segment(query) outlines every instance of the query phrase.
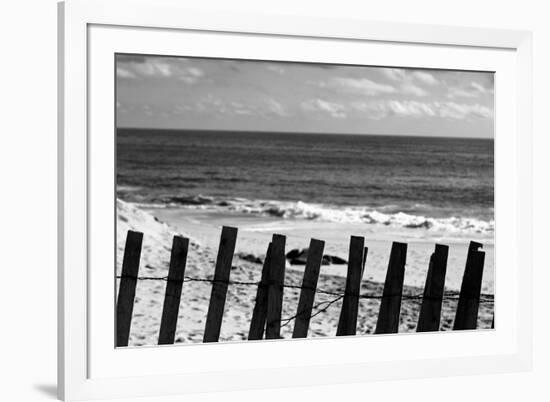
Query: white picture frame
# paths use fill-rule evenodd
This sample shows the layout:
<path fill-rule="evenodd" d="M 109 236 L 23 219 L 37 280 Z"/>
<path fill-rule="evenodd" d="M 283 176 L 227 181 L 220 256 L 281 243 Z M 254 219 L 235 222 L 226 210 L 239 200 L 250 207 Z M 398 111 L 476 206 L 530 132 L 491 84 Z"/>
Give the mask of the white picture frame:
<path fill-rule="evenodd" d="M 531 36 L 530 32 L 345 20 L 326 20 L 296 16 L 215 13 L 206 10 L 185 8 L 185 3 L 175 0 L 70 0 L 59 4 L 59 232 L 58 395 L 63 400 L 157 396 L 186 393 L 423 377 L 530 370 L 532 357 L 531 324 L 532 221 L 531 116 Z M 112 280 L 94 268 L 100 260 L 110 261 L 114 240 L 110 237 L 113 212 L 112 182 L 111 150 L 96 152 L 113 143 L 114 120 L 104 105 L 113 100 L 113 88 L 105 71 L 113 71 L 109 55 L 120 51 L 175 55 L 191 35 L 202 46 L 187 47 L 183 55 L 268 58 L 299 61 L 358 62 L 356 48 L 368 49 L 374 64 L 438 68 L 479 69 L 496 72 L 495 208 L 497 229 L 496 252 L 496 331 L 396 336 L 357 337 L 308 341 L 218 344 L 114 350 L 111 315 L 103 314 L 113 308 L 113 299 L 96 297 L 112 284 Z M 200 42 L 205 35 L 225 43 L 218 47 Z M 303 52 L 305 40 L 311 49 Z"/>

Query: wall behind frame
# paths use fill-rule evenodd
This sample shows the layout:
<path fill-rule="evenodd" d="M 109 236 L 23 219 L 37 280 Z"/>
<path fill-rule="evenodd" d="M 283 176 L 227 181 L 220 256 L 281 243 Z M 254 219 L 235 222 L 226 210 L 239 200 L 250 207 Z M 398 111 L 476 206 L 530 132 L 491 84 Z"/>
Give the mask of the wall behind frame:
<path fill-rule="evenodd" d="M 3 306 L 0 335 L 2 386 L 0 390 L 0 399 L 14 401 L 42 401 L 55 399 L 56 357 L 56 179 L 57 175 L 56 112 L 56 0 L 20 0 L 3 3 L 0 30 L 2 60 L 0 64 L 1 98 L 0 172 L 2 187 L 0 198 L 0 265 L 2 269 L 0 291 L 0 306 Z M 543 2 L 536 0 L 514 0 L 507 2 L 495 0 L 469 0 L 443 2 L 436 0 L 351 1 L 289 0 L 266 1 L 242 0 L 227 1 L 202 0 L 201 5 L 237 11 L 270 11 L 282 14 L 296 14 L 334 18 L 361 18 L 375 20 L 519 29 L 528 29 L 534 31 L 534 212 L 535 216 L 534 267 L 534 371 L 529 373 L 456 378 L 448 378 L 319 387 L 307 389 L 286 389 L 231 393 L 223 396 L 225 402 L 301 400 L 332 401 L 362 397 L 377 401 L 391 394 L 390 400 L 428 401 L 442 398 L 446 401 L 511 400 L 541 400 L 545 392 L 545 382 L 550 376 L 550 346 L 546 340 L 550 331 L 550 321 L 546 319 L 548 300 L 545 296 L 550 279 L 550 271 L 543 255 L 550 226 L 548 172 L 550 168 L 550 159 L 546 156 L 550 149 L 550 125 L 547 114 L 550 62 L 550 26 Z M 220 395 L 209 395 L 155 399 L 161 401 L 219 401 Z M 39 239 L 30 253 L 27 238 Z M 33 297 L 20 298 L 22 286 Z"/>

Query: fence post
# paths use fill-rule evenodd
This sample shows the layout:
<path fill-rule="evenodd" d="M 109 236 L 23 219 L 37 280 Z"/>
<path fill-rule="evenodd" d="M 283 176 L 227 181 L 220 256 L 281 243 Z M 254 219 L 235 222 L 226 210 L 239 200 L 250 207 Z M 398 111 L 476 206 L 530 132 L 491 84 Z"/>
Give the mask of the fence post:
<path fill-rule="evenodd" d="M 394 242 L 392 246 L 389 264 L 387 273 L 375 332 L 376 334 L 391 333 L 397 333 L 399 328 L 399 320 L 403 286 L 407 249 L 407 244 L 404 243 Z"/>
<path fill-rule="evenodd" d="M 363 252 L 362 266 L 361 275 L 361 279 L 363 279 L 364 272 L 366 264 L 368 252 L 368 247 L 364 247 Z"/>
<path fill-rule="evenodd" d="M 285 256 L 285 248 L 286 236 L 274 234 L 272 238 L 272 242 L 270 264 L 268 279 L 268 285 L 266 327 L 266 339 L 280 339 L 281 314 L 282 310 L 283 292 L 286 259 Z"/>
<path fill-rule="evenodd" d="M 434 253 L 431 256 L 423 296 L 417 328 L 417 332 L 438 331 L 440 326 L 441 311 L 444 292 L 444 287 L 447 265 L 448 253 L 449 247 L 445 245 L 436 244 Z"/>
<path fill-rule="evenodd" d="M 174 343 L 183 283 L 185 273 L 187 254 L 188 253 L 189 239 L 178 236 L 174 236 L 172 245 L 170 262 L 166 288 L 158 342 L 159 345 L 172 344 Z"/>
<path fill-rule="evenodd" d="M 223 226 L 222 231 L 217 258 L 209 306 L 207 316 L 203 342 L 217 342 L 219 338 L 223 316 L 228 284 L 236 242 L 238 228 Z"/>
<path fill-rule="evenodd" d="M 324 241 L 315 239 L 311 239 L 302 283 L 302 287 L 299 300 L 298 307 L 293 333 L 293 338 L 303 338 L 307 337 L 315 294 L 323 256 L 324 246 Z"/>
<path fill-rule="evenodd" d="M 122 269 L 117 302 L 116 331 L 116 347 L 128 346 L 128 345 L 135 295 L 143 237 L 143 233 L 129 230 L 127 234 L 122 265 Z"/>
<path fill-rule="evenodd" d="M 336 336 L 355 335 L 356 333 L 361 278 L 363 271 L 364 247 L 364 237 L 351 236 L 350 242 L 349 253 L 348 267 L 345 292 L 339 321 Z"/>
<path fill-rule="evenodd" d="M 459 298 L 454 324 L 453 330 L 461 330 L 476 329 L 478 314 L 484 264 L 485 253 L 479 250 L 483 245 L 471 240 L 468 250 L 468 254 L 462 283 Z"/>
<path fill-rule="evenodd" d="M 260 340 L 263 338 L 265 327 L 267 311 L 267 306 L 268 284 L 272 243 L 269 243 L 262 269 L 261 279 L 258 285 L 254 307 L 250 325 L 248 340 Z"/>
<path fill-rule="evenodd" d="M 364 272 L 366 264 L 368 252 L 368 247 L 364 247 L 363 252 L 362 264 L 361 275 L 361 281 L 363 278 Z M 341 309 L 338 324 L 337 333 L 340 331 L 344 321 L 343 321 L 342 317 L 344 309 Z"/>

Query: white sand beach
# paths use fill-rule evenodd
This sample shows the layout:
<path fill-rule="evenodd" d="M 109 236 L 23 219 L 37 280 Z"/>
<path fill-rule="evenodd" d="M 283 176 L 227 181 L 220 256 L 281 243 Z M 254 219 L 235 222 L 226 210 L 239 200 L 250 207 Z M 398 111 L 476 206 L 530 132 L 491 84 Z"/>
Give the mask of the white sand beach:
<path fill-rule="evenodd" d="M 468 239 L 455 237 L 426 237 L 424 232 L 414 229 L 396 232 L 378 225 L 339 225 L 316 222 L 313 226 L 306 220 L 288 220 L 254 217 L 193 209 L 178 208 L 140 209 L 131 204 L 117 199 L 117 276 L 120 272 L 127 230 L 136 230 L 144 233 L 140 267 L 140 275 L 151 277 L 167 276 L 172 236 L 177 233 L 191 239 L 186 268 L 186 276 L 212 279 L 222 225 L 239 227 L 239 232 L 231 277 L 233 281 L 256 282 L 260 280 L 262 264 L 247 261 L 241 257 L 250 254 L 263 258 L 272 233 L 287 235 L 287 250 L 307 247 L 311 236 L 326 241 L 325 252 L 347 259 L 349 235 L 364 236 L 369 250 L 361 294 L 381 295 L 392 241 L 408 242 L 408 250 L 404 294 L 422 294 L 429 258 L 437 241 L 450 246 L 446 285 L 447 290 L 459 290 L 465 262 Z M 158 280 L 139 280 L 137 286 L 129 346 L 157 345 L 166 282 Z M 206 282 L 184 282 L 175 342 L 202 342 L 203 333 L 212 284 Z M 239 341 L 247 338 L 257 287 L 231 284 L 228 290 L 220 341 Z M 309 337 L 335 335 L 341 304 L 340 300 L 311 319 Z M 343 291 L 345 284 L 346 265 L 322 266 L 317 288 L 332 291 Z M 367 335 L 374 331 L 378 312 L 379 300 L 360 299 L 357 335 Z M 418 301 L 405 299 L 402 304 L 399 331 L 403 333 L 415 331 L 420 305 Z M 482 293 L 493 294 L 493 244 L 485 239 L 470 238 L 483 241 L 486 256 Z M 299 293 L 297 289 L 284 288 L 283 318 L 296 314 Z M 452 329 L 456 300 L 446 300 L 443 307 L 441 329 Z M 477 328 L 490 328 L 493 309 L 492 304 L 481 304 Z M 287 266 L 285 284 L 301 285 L 303 266 Z M 284 338 L 291 338 L 293 325 L 292 320 L 280 330 Z M 317 293 L 315 303 L 332 300 L 334 296 Z"/>

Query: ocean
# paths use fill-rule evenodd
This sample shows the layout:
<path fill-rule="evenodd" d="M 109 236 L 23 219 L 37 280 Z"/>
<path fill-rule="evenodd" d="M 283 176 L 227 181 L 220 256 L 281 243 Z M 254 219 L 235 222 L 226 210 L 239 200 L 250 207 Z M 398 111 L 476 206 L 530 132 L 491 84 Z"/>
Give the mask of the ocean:
<path fill-rule="evenodd" d="M 472 234 L 492 239 L 494 228 L 494 145 L 493 139 L 331 134 L 182 131 L 139 129 L 117 129 L 117 197 L 144 206 L 154 208 L 168 207 L 206 210 L 282 219 L 386 226 L 468 236 Z"/>

